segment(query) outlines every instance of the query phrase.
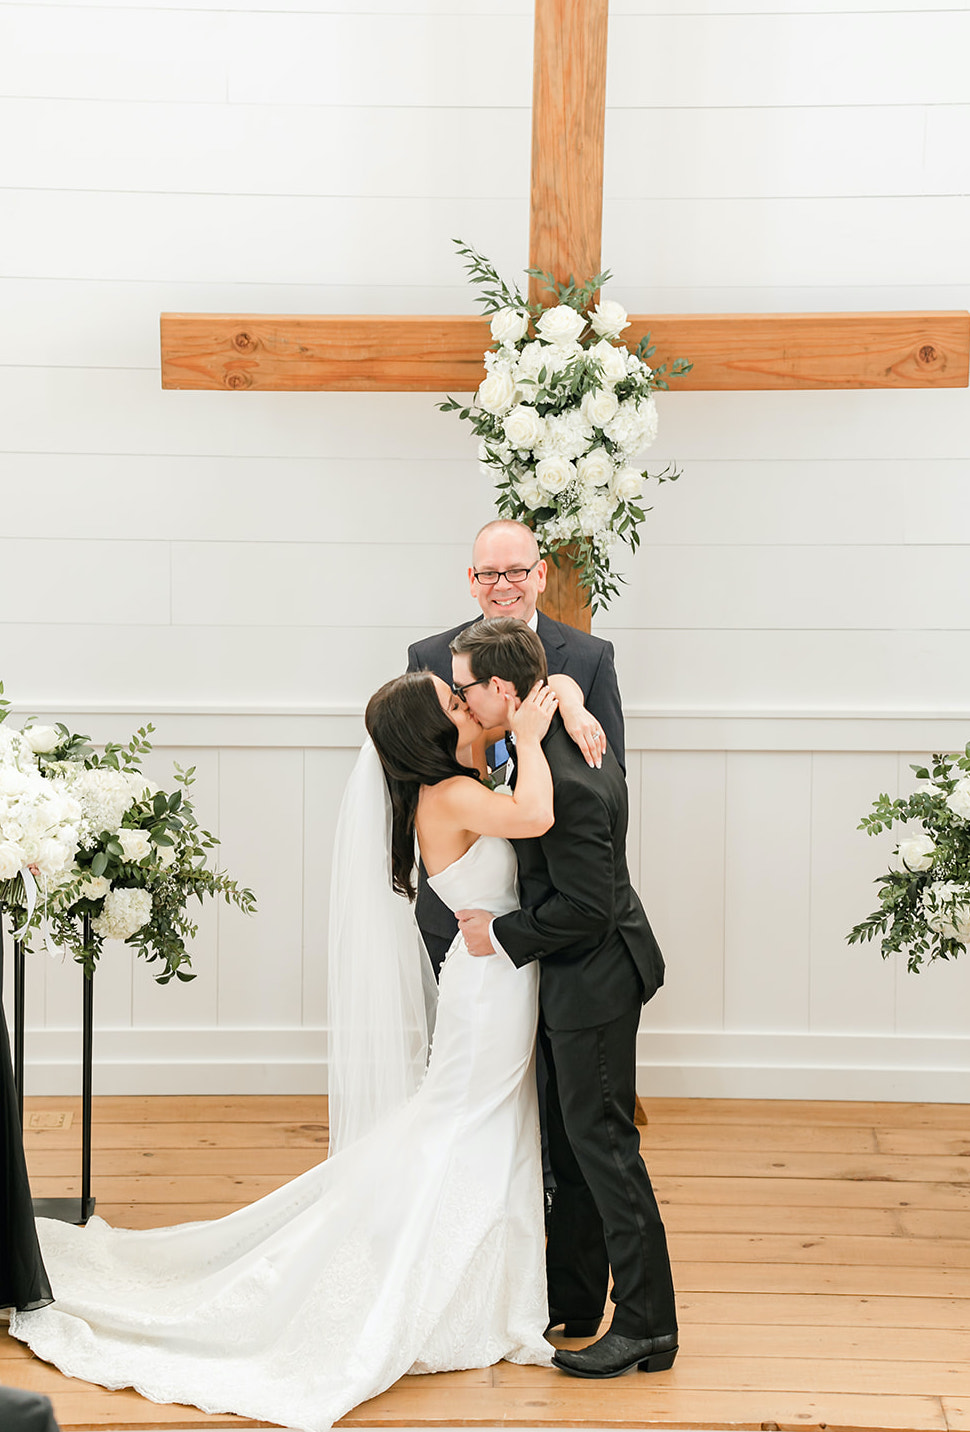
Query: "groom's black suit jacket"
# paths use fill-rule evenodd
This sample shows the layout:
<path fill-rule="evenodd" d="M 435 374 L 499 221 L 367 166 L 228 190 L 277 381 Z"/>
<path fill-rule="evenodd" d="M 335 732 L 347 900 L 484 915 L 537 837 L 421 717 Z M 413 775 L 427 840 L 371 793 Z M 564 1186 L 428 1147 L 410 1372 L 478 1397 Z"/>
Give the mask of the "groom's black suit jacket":
<path fill-rule="evenodd" d="M 556 621 L 538 612 L 536 630 L 545 651 L 550 674 L 568 674 L 583 690 L 586 707 L 600 723 L 605 733 L 609 747 L 622 767 L 625 761 L 623 717 L 611 643 Z M 415 913 L 419 928 L 429 944 L 436 967 L 457 932 L 457 925 L 452 914 L 427 885 L 421 870 Z M 451 685 L 452 671 L 450 643 L 457 634 L 473 623 L 468 621 L 442 633 L 425 638 L 411 645 L 408 651 L 408 671 L 430 670 Z"/>
<path fill-rule="evenodd" d="M 516 966 L 538 958 L 540 965 L 540 1001 L 546 1026 L 552 1030 L 584 1029 L 606 1024 L 652 996 L 663 982 L 664 961 L 642 906 L 630 882 L 626 858 L 628 803 L 626 783 L 616 759 L 608 749 L 600 769 L 590 769 L 557 715 L 542 745 L 553 777 L 555 824 L 542 837 L 514 841 L 519 865 L 520 909 L 495 919 L 495 935 Z"/>

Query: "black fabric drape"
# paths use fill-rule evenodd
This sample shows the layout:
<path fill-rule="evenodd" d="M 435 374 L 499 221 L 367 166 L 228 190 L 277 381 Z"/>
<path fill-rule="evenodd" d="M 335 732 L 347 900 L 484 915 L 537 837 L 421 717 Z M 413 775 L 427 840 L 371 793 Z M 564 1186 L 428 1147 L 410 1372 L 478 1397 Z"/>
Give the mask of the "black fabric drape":
<path fill-rule="evenodd" d="M 0 1307 L 13 1307 L 19 1310 L 31 1310 L 51 1304 L 53 1298 L 37 1239 L 23 1147 L 6 1019 L 0 1002 Z"/>

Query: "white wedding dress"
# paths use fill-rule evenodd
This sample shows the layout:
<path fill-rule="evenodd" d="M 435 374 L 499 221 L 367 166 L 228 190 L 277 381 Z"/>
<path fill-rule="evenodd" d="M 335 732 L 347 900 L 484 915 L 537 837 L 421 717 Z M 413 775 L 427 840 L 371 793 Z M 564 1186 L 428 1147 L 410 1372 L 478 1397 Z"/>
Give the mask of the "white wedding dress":
<path fill-rule="evenodd" d="M 545 1365 L 553 1351 L 542 1335 L 547 1321 L 542 1189 L 533 1059 L 537 1014 L 537 964 L 519 970 L 503 955 L 473 959 L 458 936 L 442 968 L 437 1018 L 428 1072 L 416 1095 L 370 1134 L 248 1208 L 215 1221 L 146 1231 L 114 1229 L 95 1216 L 85 1228 L 39 1219 L 41 1243 L 56 1302 L 43 1310 L 13 1314 L 11 1333 L 65 1373 L 112 1388 L 131 1386 L 155 1402 L 192 1404 L 208 1412 L 237 1414 L 317 1432 L 409 1372 L 421 1373 L 487 1366 L 501 1360 Z M 506 841 L 482 836 L 465 855 L 429 882 L 448 906 L 507 912 L 517 906 L 515 855 Z"/>

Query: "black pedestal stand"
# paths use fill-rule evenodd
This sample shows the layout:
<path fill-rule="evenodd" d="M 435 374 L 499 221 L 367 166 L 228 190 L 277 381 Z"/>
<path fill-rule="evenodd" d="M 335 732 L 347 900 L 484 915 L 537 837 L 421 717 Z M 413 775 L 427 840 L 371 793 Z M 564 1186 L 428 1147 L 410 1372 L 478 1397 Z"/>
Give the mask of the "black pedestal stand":
<path fill-rule="evenodd" d="M 96 1200 L 91 1194 L 92 1090 L 93 1044 L 93 973 L 84 976 L 82 1006 L 82 1169 L 80 1198 L 34 1198 L 33 1207 L 36 1215 L 76 1224 L 85 1224 L 94 1211 Z M 22 941 L 14 941 L 14 1071 L 21 1124 L 23 1128 L 25 949 Z M 83 929 L 84 945 L 90 945 L 90 917 L 85 915 Z M 3 974 L 3 931 L 0 923 L 0 987 Z"/>

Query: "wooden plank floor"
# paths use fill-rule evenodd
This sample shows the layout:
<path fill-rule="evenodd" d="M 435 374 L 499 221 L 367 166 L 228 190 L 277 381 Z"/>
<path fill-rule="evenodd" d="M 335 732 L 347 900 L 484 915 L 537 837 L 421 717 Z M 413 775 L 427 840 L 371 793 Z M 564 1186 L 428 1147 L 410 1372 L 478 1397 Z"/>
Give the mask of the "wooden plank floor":
<path fill-rule="evenodd" d="M 649 1100 L 642 1145 L 667 1221 L 680 1309 L 681 1352 L 671 1372 L 595 1383 L 567 1378 L 551 1369 L 510 1366 L 430 1377 L 409 1377 L 345 1418 L 345 1426 L 569 1426 L 734 1429 L 905 1429 L 909 1432 L 970 1432 L 970 1105 Z M 115 1097 L 95 1100 L 94 1181 L 99 1213 L 114 1223 L 142 1227 L 219 1216 L 260 1196 L 323 1158 L 327 1144 L 326 1100 L 310 1097 L 171 1098 Z M 147 1402 L 132 1392 L 110 1392 L 65 1378 L 9 1338 L 0 1334 L 0 1382 L 49 1392 L 64 1432 L 265 1426 Z M 26 1138 L 35 1195 L 77 1193 L 80 1136 L 78 1101 L 54 1097 L 28 1100 L 28 1122 L 43 1126 L 68 1113 L 68 1128 L 28 1127 Z"/>

